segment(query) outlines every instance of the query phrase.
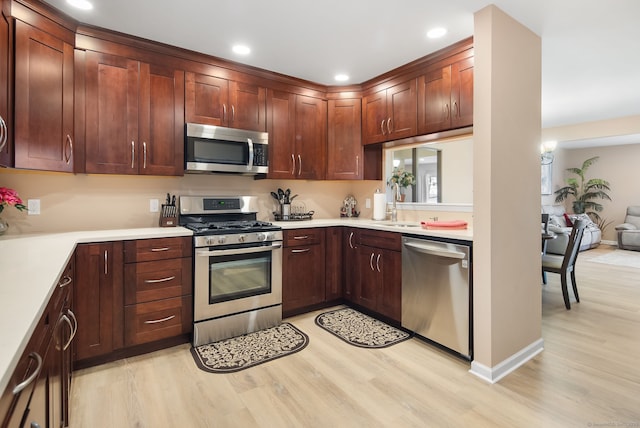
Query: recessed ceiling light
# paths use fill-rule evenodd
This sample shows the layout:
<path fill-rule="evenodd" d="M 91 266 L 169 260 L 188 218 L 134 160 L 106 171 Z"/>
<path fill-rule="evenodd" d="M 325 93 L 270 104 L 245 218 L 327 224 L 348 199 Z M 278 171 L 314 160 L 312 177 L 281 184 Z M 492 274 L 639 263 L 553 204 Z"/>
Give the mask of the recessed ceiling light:
<path fill-rule="evenodd" d="M 89 10 L 93 9 L 93 6 L 89 1 L 85 0 L 67 0 L 67 3 L 79 9 L 85 10 Z"/>
<path fill-rule="evenodd" d="M 233 52 L 240 55 L 248 55 L 251 51 L 251 50 L 248 46 L 244 45 L 234 45 L 232 48 Z"/>
<path fill-rule="evenodd" d="M 349 76 L 346 74 L 336 74 L 334 77 L 335 80 L 339 82 L 344 82 L 349 80 Z"/>
<path fill-rule="evenodd" d="M 427 37 L 430 38 L 439 38 L 444 36 L 447 32 L 446 28 L 441 27 L 437 27 L 432 29 L 427 32 Z"/>

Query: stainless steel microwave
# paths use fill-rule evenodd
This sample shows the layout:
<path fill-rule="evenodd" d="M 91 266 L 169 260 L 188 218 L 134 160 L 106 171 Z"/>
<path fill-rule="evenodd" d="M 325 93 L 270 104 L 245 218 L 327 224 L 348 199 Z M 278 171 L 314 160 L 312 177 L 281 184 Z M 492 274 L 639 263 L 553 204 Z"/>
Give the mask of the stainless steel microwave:
<path fill-rule="evenodd" d="M 187 123 L 186 127 L 185 150 L 185 172 L 214 172 L 250 174 L 268 173 L 268 133 L 237 129 L 217 126 Z"/>

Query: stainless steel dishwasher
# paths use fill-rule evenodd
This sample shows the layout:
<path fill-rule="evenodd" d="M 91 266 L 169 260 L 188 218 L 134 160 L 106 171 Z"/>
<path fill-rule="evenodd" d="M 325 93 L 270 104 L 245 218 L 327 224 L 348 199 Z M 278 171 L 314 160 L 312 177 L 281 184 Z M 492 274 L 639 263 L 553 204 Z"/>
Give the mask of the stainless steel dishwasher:
<path fill-rule="evenodd" d="M 471 297 L 470 282 L 470 247 L 465 245 L 449 243 L 414 237 L 404 236 L 402 240 L 402 303 L 401 322 L 402 326 L 429 340 L 445 347 L 467 359 L 472 359 L 472 342 L 470 334 L 471 325 L 470 308 Z"/>

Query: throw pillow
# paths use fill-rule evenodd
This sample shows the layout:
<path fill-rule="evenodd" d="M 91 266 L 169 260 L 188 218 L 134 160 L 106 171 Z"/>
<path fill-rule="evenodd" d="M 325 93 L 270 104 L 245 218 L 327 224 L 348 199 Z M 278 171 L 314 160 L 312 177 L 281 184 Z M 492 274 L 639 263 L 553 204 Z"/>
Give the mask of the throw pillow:
<path fill-rule="evenodd" d="M 563 214 L 566 224 L 567 227 L 573 227 L 573 223 L 571 219 L 567 213 L 565 213 Z"/>

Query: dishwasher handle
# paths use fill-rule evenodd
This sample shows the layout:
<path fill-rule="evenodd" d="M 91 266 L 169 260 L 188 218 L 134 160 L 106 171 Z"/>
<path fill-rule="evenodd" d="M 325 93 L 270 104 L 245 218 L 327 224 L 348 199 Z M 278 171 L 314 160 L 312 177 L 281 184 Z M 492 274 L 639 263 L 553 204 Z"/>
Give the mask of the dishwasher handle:
<path fill-rule="evenodd" d="M 466 254 L 462 252 L 443 248 L 440 246 L 431 245 L 423 243 L 411 242 L 404 242 L 404 245 L 409 248 L 422 253 L 437 256 L 456 259 L 466 259 Z"/>

